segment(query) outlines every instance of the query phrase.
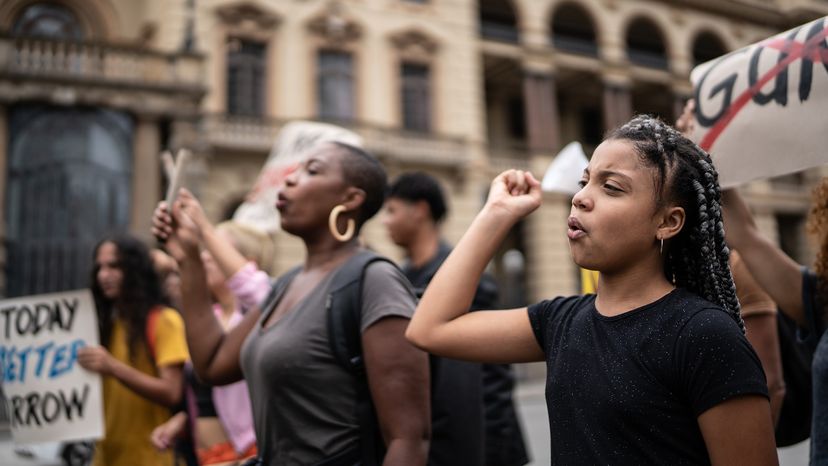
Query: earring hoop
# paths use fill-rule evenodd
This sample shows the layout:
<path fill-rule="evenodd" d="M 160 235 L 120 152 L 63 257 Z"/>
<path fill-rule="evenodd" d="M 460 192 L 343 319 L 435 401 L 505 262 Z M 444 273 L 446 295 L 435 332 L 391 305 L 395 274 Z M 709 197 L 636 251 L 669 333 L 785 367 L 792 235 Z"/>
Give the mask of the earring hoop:
<path fill-rule="evenodd" d="M 355 220 L 348 218 L 346 230 L 343 234 L 338 231 L 337 221 L 339 214 L 340 214 L 346 211 L 346 207 L 340 204 L 333 208 L 329 216 L 329 228 L 330 232 L 335 239 L 341 242 L 347 242 L 352 238 L 355 232 Z"/>

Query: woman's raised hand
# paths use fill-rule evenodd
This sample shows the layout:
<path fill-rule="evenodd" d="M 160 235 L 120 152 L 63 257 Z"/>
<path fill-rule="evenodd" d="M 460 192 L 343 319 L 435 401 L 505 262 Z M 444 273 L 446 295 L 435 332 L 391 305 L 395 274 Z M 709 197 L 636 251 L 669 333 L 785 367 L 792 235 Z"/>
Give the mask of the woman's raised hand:
<path fill-rule="evenodd" d="M 179 193 L 178 200 L 181 204 L 182 209 L 186 214 L 192 220 L 199 230 L 203 231 L 208 228 L 212 228 L 212 225 L 207 218 L 199 201 L 189 190 L 182 188 Z"/>
<path fill-rule="evenodd" d="M 682 113 L 676 121 L 675 128 L 686 137 L 692 140 L 691 136 L 692 136 L 696 124 L 695 113 L 695 100 L 691 98 L 685 104 L 683 108 Z"/>
<path fill-rule="evenodd" d="M 542 197 L 540 183 L 530 172 L 512 169 L 499 174 L 492 182 L 486 204 L 488 208 L 504 212 L 516 221 L 523 218 L 540 206 Z"/>
<path fill-rule="evenodd" d="M 193 257 L 199 257 L 199 247 L 201 239 L 200 229 L 193 219 L 183 209 L 184 205 L 182 200 L 176 200 L 171 214 L 165 201 L 160 201 L 153 214 L 152 234 L 160 241 L 164 242 L 167 252 L 180 263 L 189 255 Z"/>

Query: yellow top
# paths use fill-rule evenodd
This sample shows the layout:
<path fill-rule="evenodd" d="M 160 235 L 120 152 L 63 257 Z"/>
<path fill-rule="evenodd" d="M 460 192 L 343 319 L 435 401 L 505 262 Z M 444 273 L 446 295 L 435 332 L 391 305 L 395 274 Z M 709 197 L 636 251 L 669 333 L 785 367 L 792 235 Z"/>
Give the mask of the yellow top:
<path fill-rule="evenodd" d="M 160 453 L 150 444 L 150 434 L 155 427 L 168 420 L 171 414 L 170 409 L 150 401 L 135 393 L 112 377 L 103 377 L 105 438 L 98 442 L 94 460 L 94 466 L 123 466 L 172 465 L 174 460 L 172 452 Z M 160 367 L 182 364 L 189 358 L 182 317 L 175 310 L 165 307 L 155 319 L 154 349 L 156 364 L 153 365 L 147 352 L 142 346 L 134 361 L 130 361 L 125 324 L 119 318 L 114 322 L 109 350 L 113 357 L 148 375 L 158 377 Z"/>

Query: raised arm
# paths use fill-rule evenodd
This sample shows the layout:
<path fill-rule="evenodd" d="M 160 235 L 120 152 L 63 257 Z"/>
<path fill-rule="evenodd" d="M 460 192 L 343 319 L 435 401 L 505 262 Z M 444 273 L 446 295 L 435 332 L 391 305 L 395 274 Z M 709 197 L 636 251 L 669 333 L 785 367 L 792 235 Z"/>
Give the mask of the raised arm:
<path fill-rule="evenodd" d="M 153 232 L 160 240 L 165 241 L 168 252 L 175 258 L 179 265 L 181 278 L 182 314 L 185 322 L 187 340 L 194 368 L 198 376 L 207 383 L 214 385 L 223 385 L 243 379 L 239 359 L 242 345 L 246 337 L 256 324 L 260 315 L 259 309 L 255 308 L 248 312 L 240 323 L 226 333 L 213 314 L 211 300 L 206 280 L 206 274 L 198 251 L 199 240 L 197 225 L 181 209 L 181 202 L 174 203 L 172 216 L 168 213 L 165 203 L 161 202 L 155 212 L 153 219 Z"/>
<path fill-rule="evenodd" d="M 510 170 L 501 174 L 493 181 L 487 202 L 470 227 L 434 277 L 421 300 L 406 333 L 407 338 L 416 345 L 434 354 L 452 358 L 495 363 L 537 361 L 543 360 L 544 355 L 533 334 L 526 308 L 510 310 L 468 313 L 481 275 L 502 241 L 516 222 L 536 209 L 541 203 L 540 183 L 528 172 Z"/>
<path fill-rule="evenodd" d="M 806 326 L 802 298 L 802 277 L 800 265 L 788 256 L 775 244 L 761 234 L 745 201 L 735 189 L 723 190 L 722 197 L 726 239 L 729 245 L 738 251 L 751 274 L 759 285 L 777 304 L 781 310 L 801 326 Z"/>
<path fill-rule="evenodd" d="M 783 374 L 777 329 L 777 305 L 759 285 L 747 269 L 738 252 L 734 250 L 730 257 L 730 262 L 733 279 L 740 304 L 746 331 L 746 337 L 755 350 L 760 360 L 766 376 L 774 425 L 778 420 L 785 395 L 785 384 Z"/>

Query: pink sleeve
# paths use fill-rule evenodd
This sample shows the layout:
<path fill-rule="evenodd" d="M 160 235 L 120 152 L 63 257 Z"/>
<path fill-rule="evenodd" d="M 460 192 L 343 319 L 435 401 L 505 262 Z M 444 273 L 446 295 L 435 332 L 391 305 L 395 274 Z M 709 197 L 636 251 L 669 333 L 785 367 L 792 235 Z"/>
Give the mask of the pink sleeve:
<path fill-rule="evenodd" d="M 227 281 L 227 285 L 239 300 L 241 308 L 248 309 L 261 303 L 269 291 L 271 286 L 270 276 L 258 269 L 254 262 L 248 262 L 231 277 Z"/>

